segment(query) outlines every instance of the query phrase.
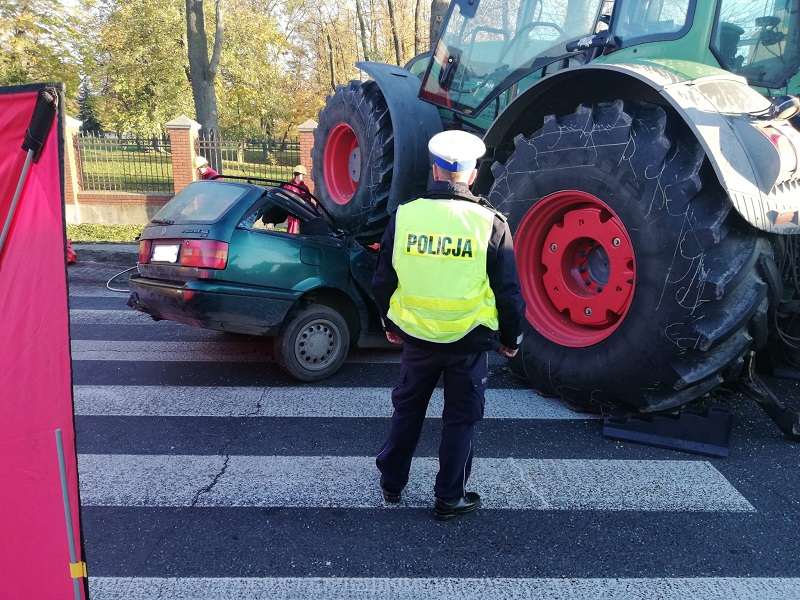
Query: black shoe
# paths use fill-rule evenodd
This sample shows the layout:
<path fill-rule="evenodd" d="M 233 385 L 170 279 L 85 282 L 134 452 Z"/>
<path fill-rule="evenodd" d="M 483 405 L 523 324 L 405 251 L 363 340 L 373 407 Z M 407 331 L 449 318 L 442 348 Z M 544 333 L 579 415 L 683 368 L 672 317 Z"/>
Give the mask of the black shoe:
<path fill-rule="evenodd" d="M 380 480 L 380 485 L 383 495 L 384 500 L 389 503 L 399 503 L 401 500 L 401 495 L 402 489 L 396 491 L 385 487 L 384 482 L 384 477 L 382 474 Z"/>
<path fill-rule="evenodd" d="M 439 520 L 449 520 L 458 516 L 469 513 L 479 507 L 480 503 L 480 495 L 474 492 L 467 492 L 465 496 L 452 500 L 444 500 L 437 497 L 433 511 L 434 517 Z"/>

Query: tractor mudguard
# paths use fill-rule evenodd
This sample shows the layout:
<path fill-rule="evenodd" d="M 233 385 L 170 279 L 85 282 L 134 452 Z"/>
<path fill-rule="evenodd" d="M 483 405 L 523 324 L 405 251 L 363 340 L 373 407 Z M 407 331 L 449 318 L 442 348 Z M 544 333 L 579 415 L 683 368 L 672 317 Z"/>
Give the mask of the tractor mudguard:
<path fill-rule="evenodd" d="M 433 135 L 442 131 L 442 126 L 438 111 L 434 106 L 421 100 L 417 97 L 421 84 L 420 79 L 404 69 L 396 66 L 373 62 L 357 62 L 356 66 L 366 73 L 377 83 L 387 103 L 391 117 L 394 139 L 394 156 L 392 182 L 387 209 L 389 213 L 402 203 L 420 195 L 426 190 L 431 163 L 427 146 L 428 142 Z"/>
<path fill-rule="evenodd" d="M 745 79 L 728 73 L 691 80 L 658 66 L 627 63 L 623 64 L 591 64 L 559 72 L 545 78 L 518 96 L 497 119 L 485 137 L 486 146 L 495 148 L 520 131 L 522 121 L 536 105 L 553 104 L 542 101 L 548 96 L 564 96 L 578 104 L 618 99 L 635 101 L 644 100 L 657 101 L 659 95 L 688 126 L 705 151 L 720 183 L 738 213 L 753 226 L 764 231 L 785 234 L 800 233 L 797 194 L 800 189 L 799 170 L 789 173 L 781 172 L 781 159 L 777 149 L 758 128 L 769 123 L 791 138 L 796 150 L 800 150 L 798 138 L 787 121 L 771 121 L 750 116 L 770 113 L 770 101 L 748 86 Z"/>

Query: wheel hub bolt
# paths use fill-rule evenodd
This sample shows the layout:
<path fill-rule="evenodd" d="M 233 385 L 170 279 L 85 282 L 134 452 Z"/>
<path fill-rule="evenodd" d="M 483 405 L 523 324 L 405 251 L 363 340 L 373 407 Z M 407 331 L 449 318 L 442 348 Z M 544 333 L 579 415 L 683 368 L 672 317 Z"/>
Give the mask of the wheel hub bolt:
<path fill-rule="evenodd" d="M 551 243 L 550 248 L 551 252 L 555 252 L 557 250 L 557 246 L 555 243 Z"/>
<path fill-rule="evenodd" d="M 592 312 L 591 308 L 588 308 L 588 307 L 584 309 L 584 312 L 586 316 L 591 316 Z"/>
<path fill-rule="evenodd" d="M 589 240 L 589 245 L 590 247 L 594 247 L 596 243 L 594 240 Z"/>
<path fill-rule="evenodd" d="M 585 285 L 590 286 L 592 282 L 591 283 L 591 279 L 587 279 L 585 280 L 584 281 Z"/>
<path fill-rule="evenodd" d="M 585 258 L 587 255 L 587 253 L 583 251 L 582 250 L 579 254 L 579 255 L 581 258 Z"/>
<path fill-rule="evenodd" d="M 612 245 L 616 247 L 620 246 L 620 244 L 621 242 L 619 238 L 614 238 L 612 241 Z"/>
<path fill-rule="evenodd" d="M 596 292 L 601 292 L 603 288 L 601 286 L 597 286 L 599 287 L 596 287 Z"/>
<path fill-rule="evenodd" d="M 584 272 L 587 270 L 585 266 L 581 265 L 580 267 L 579 265 L 579 272 L 583 273 Z"/>

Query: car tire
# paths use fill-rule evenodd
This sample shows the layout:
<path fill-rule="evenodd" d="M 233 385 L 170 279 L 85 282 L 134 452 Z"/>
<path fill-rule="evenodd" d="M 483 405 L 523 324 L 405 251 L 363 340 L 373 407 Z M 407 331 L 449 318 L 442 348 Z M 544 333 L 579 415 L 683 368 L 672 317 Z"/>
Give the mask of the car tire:
<path fill-rule="evenodd" d="M 359 242 L 367 244 L 379 241 L 389 219 L 387 210 L 394 164 L 394 134 L 388 106 L 381 90 L 375 81 L 353 81 L 337 87 L 335 93 L 327 97 L 325 107 L 318 113 L 318 125 L 314 132 L 314 145 L 312 149 L 312 178 L 315 188 L 314 193 L 339 227 L 352 234 Z"/>
<path fill-rule="evenodd" d="M 276 359 L 281 368 L 294 377 L 302 381 L 319 381 L 332 375 L 341 367 L 347 355 L 350 344 L 350 333 L 347 323 L 338 311 L 326 305 L 314 304 L 297 311 L 291 315 L 281 328 L 281 332 L 273 341 L 273 351 Z"/>
<path fill-rule="evenodd" d="M 544 393 L 560 395 L 571 406 L 591 410 L 600 404 L 620 404 L 644 412 L 666 410 L 693 400 L 739 372 L 745 352 L 764 343 L 769 310 L 770 272 L 775 270 L 772 248 L 766 236 L 742 220 L 720 188 L 698 142 L 655 104 L 616 102 L 580 106 L 572 115 L 546 118 L 542 129 L 529 137 L 517 136 L 514 151 L 505 164 L 493 164 L 494 183 L 489 197 L 494 207 L 506 214 L 515 239 L 515 254 L 526 304 L 525 338 L 518 354 L 509 362 L 510 370 Z"/>

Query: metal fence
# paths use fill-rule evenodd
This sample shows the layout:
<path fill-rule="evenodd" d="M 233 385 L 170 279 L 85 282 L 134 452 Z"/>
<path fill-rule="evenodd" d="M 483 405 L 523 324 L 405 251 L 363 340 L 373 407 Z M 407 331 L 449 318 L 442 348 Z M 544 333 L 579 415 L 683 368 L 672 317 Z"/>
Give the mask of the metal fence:
<path fill-rule="evenodd" d="M 263 177 L 287 181 L 292 178 L 294 166 L 300 163 L 300 142 L 295 138 L 236 141 L 219 140 L 200 136 L 197 145 L 197 154 L 206 158 L 213 169 L 224 175 Z"/>
<path fill-rule="evenodd" d="M 83 134 L 78 139 L 78 164 L 81 180 L 81 189 L 85 191 L 158 192 L 174 194 L 170 139 L 168 135 L 161 138 L 133 138 L 99 137 Z"/>

